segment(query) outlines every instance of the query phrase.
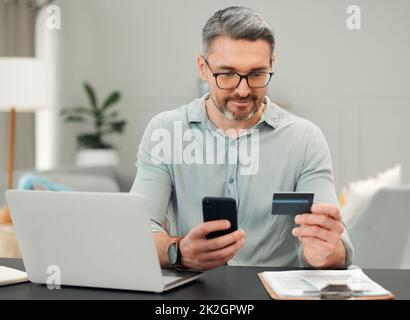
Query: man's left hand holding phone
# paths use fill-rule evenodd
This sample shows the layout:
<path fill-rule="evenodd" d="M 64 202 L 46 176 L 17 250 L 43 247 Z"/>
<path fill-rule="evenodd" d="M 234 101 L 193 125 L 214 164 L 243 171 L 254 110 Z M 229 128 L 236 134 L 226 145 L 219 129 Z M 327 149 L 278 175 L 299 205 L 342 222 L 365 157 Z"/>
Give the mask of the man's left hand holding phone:
<path fill-rule="evenodd" d="M 181 255 L 181 263 L 183 267 L 199 270 L 208 270 L 225 264 L 236 255 L 236 253 L 245 245 L 245 231 L 237 229 L 237 221 L 236 202 L 233 198 L 211 197 L 205 197 L 202 202 L 203 208 L 204 222 L 195 227 L 179 241 L 179 247 Z"/>

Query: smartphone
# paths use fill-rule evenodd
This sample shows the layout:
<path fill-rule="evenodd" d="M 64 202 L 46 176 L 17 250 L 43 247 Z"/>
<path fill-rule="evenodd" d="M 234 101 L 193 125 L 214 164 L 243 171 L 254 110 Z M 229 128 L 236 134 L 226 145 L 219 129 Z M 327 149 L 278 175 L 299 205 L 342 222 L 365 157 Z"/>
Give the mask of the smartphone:
<path fill-rule="evenodd" d="M 237 215 L 236 200 L 232 198 L 222 197 L 204 197 L 202 201 L 203 214 L 204 222 L 215 220 L 219 220 L 223 219 L 225 220 L 229 220 L 231 225 L 229 229 L 218 231 L 212 232 L 207 235 L 206 238 L 209 239 L 228 234 L 238 229 Z"/>

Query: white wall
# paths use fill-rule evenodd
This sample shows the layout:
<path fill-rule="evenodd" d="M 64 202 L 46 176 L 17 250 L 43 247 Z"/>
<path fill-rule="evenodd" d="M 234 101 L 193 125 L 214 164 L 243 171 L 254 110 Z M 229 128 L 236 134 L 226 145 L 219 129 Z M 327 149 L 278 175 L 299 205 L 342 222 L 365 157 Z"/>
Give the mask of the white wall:
<path fill-rule="evenodd" d="M 403 163 L 404 181 L 410 182 L 410 154 L 409 145 L 410 129 L 406 122 L 410 120 L 410 36 L 410 2 L 406 0 L 384 1 L 359 0 L 353 1 L 362 9 L 362 31 L 349 31 L 346 27 L 346 8 L 353 2 L 341 0 L 298 1 L 294 0 L 246 1 L 190 1 L 80 0 L 59 0 L 62 13 L 62 28 L 59 32 L 61 47 L 61 106 L 81 105 L 86 102 L 81 86 L 82 81 L 86 79 L 94 84 L 101 98 L 114 89 L 120 89 L 124 97 L 119 107 L 129 122 L 125 135 L 116 137 L 112 141 L 118 145 L 123 161 L 131 163 L 135 161 L 136 149 L 147 121 L 155 114 L 163 110 L 174 108 L 198 96 L 195 58 L 199 49 L 201 29 L 207 18 L 216 10 L 233 4 L 250 6 L 261 13 L 275 29 L 277 40 L 277 60 L 274 79 L 270 86 L 269 95 L 279 104 L 293 112 L 311 120 L 320 126 L 328 140 L 333 156 L 337 191 L 350 180 L 369 176 L 398 162 Z M 73 164 L 76 133 L 81 130 L 80 126 L 60 125 L 59 140 L 57 152 L 57 164 Z"/>

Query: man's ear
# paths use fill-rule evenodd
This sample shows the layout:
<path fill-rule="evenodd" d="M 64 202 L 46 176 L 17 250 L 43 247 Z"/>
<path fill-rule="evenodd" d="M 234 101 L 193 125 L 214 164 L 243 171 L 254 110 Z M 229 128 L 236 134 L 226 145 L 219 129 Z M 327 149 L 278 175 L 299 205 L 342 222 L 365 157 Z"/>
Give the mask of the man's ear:
<path fill-rule="evenodd" d="M 273 67 L 273 65 L 276 59 L 276 56 L 274 52 L 271 57 L 270 64 L 271 62 L 271 67 Z"/>
<path fill-rule="evenodd" d="M 197 59 L 197 65 L 200 76 L 203 81 L 207 81 L 206 70 L 206 66 L 203 58 L 201 54 L 198 54 Z"/>

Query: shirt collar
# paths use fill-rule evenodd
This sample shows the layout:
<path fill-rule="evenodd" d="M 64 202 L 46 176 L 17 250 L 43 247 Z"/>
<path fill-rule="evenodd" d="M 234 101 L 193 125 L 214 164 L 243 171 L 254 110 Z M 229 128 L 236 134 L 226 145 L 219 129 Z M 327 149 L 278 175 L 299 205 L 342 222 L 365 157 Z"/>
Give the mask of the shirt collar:
<path fill-rule="evenodd" d="M 204 122 L 207 116 L 206 111 L 205 104 L 205 100 L 208 98 L 209 94 L 207 93 L 200 98 L 196 99 L 189 104 L 187 108 L 187 115 L 189 123 L 194 122 Z"/>
<path fill-rule="evenodd" d="M 208 93 L 197 99 L 188 105 L 187 115 L 189 123 L 196 122 L 200 122 L 204 123 L 206 121 L 207 117 L 205 105 L 205 101 L 208 97 L 210 93 Z M 270 101 L 269 97 L 265 96 L 265 100 L 266 106 L 261 118 L 258 123 L 258 125 L 261 123 L 266 123 L 274 129 L 278 126 L 280 114 L 278 106 Z"/>
<path fill-rule="evenodd" d="M 268 96 L 265 96 L 265 102 L 266 106 L 264 111 L 258 124 L 264 122 L 271 126 L 274 129 L 278 127 L 279 123 L 280 113 L 279 106 L 271 102 Z"/>

